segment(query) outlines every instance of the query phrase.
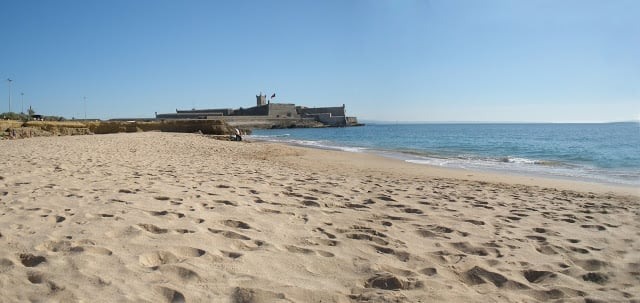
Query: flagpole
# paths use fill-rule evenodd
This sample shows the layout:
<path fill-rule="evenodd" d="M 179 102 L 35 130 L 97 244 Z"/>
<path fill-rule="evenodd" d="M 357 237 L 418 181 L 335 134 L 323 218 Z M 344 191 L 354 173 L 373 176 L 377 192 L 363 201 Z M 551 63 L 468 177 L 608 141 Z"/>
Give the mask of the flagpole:
<path fill-rule="evenodd" d="M 7 78 L 7 80 L 9 88 L 9 113 L 11 113 L 11 100 L 12 96 L 11 91 L 11 84 L 13 80 L 9 78 Z"/>

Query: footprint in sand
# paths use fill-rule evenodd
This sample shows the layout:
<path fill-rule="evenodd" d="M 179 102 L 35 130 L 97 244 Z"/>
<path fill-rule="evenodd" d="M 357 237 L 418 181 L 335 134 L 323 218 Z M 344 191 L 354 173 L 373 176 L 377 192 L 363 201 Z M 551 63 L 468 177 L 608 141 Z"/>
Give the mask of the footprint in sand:
<path fill-rule="evenodd" d="M 232 206 L 238 206 L 238 204 L 234 202 L 227 200 L 218 200 L 214 201 L 214 202 L 225 205 Z"/>
<path fill-rule="evenodd" d="M 376 252 L 384 254 L 389 254 L 394 256 L 398 259 L 403 262 L 407 262 L 410 258 L 410 253 L 404 251 L 396 250 L 386 247 L 371 244 L 371 248 L 372 246 L 376 251 Z"/>
<path fill-rule="evenodd" d="M 8 259 L 4 258 L 3 258 L 1 259 L 0 260 L 0 273 L 3 273 L 11 270 L 14 266 L 14 262 Z"/>
<path fill-rule="evenodd" d="M 43 283 L 45 279 L 43 274 L 39 272 L 27 272 L 27 278 L 30 283 L 35 284 L 39 284 Z"/>
<path fill-rule="evenodd" d="M 482 256 L 488 256 L 489 254 L 488 250 L 482 247 L 477 247 L 472 245 L 468 242 L 459 242 L 455 243 L 451 243 L 450 245 L 456 249 L 464 253 L 473 255 Z M 492 248 L 492 250 L 497 250 L 494 248 Z"/>
<path fill-rule="evenodd" d="M 523 272 L 523 276 L 524 276 L 526 280 L 532 283 L 540 283 L 550 278 L 554 278 L 558 276 L 555 273 L 548 271 L 527 270 Z"/>
<path fill-rule="evenodd" d="M 587 271 L 597 271 L 610 266 L 610 263 L 596 259 L 588 259 L 586 260 L 574 260 L 574 263 L 580 267 Z"/>
<path fill-rule="evenodd" d="M 605 274 L 598 272 L 590 272 L 588 273 L 583 275 L 582 277 L 584 281 L 587 281 L 599 284 L 604 284 L 608 283 L 609 277 Z"/>
<path fill-rule="evenodd" d="M 413 278 L 409 278 L 401 279 L 394 275 L 390 273 L 385 272 L 381 272 L 376 274 L 365 281 L 365 288 L 374 288 L 386 290 L 406 290 L 425 287 L 423 281 L 418 281 Z"/>
<path fill-rule="evenodd" d="M 75 252 L 84 252 L 93 254 L 109 256 L 113 254 L 111 250 L 102 247 L 94 246 L 78 246 L 76 247 L 72 247 L 71 250 Z"/>
<path fill-rule="evenodd" d="M 251 229 L 250 225 L 242 221 L 232 220 L 225 220 L 221 222 L 228 227 L 243 229 Z"/>
<path fill-rule="evenodd" d="M 286 245 L 285 247 L 287 250 L 288 251 L 292 253 L 296 253 L 309 255 L 314 254 L 314 251 L 310 249 L 303 248 L 291 245 Z"/>
<path fill-rule="evenodd" d="M 380 245 L 385 245 L 385 246 L 389 244 L 389 242 L 381 238 L 367 234 L 357 233 L 354 233 L 350 234 L 346 234 L 346 237 L 350 239 L 371 241 Z"/>
<path fill-rule="evenodd" d="M 151 268 L 166 264 L 169 264 L 178 262 L 178 258 L 170 252 L 166 251 L 156 251 L 154 252 L 146 253 L 139 256 L 139 262 L 142 266 Z"/>
<path fill-rule="evenodd" d="M 276 293 L 259 289 L 246 288 L 236 287 L 233 292 L 231 296 L 231 302 L 238 303 L 246 303 L 269 302 L 280 302 L 289 301 L 283 293 Z"/>
<path fill-rule="evenodd" d="M 155 234 L 163 234 L 168 232 L 168 230 L 163 228 L 160 228 L 152 224 L 143 224 L 141 223 L 136 225 L 140 226 L 139 227 L 148 232 Z"/>
<path fill-rule="evenodd" d="M 419 235 L 426 238 L 438 237 L 447 239 L 451 239 L 447 234 L 453 233 L 455 230 L 452 229 L 447 227 L 436 225 L 428 225 L 416 230 L 415 232 Z"/>
<path fill-rule="evenodd" d="M 504 276 L 498 273 L 492 272 L 478 266 L 476 266 L 471 269 L 463 273 L 463 282 L 469 285 L 477 285 L 486 283 L 490 283 L 494 284 L 497 288 L 507 288 L 526 289 L 530 288 L 525 285 L 516 281 L 509 280 Z"/>
<path fill-rule="evenodd" d="M 160 286 L 156 288 L 158 292 L 165 300 L 165 302 L 174 303 L 182 303 L 187 302 L 187 301 L 183 294 L 176 290 L 167 287 L 161 286 Z"/>
<path fill-rule="evenodd" d="M 469 219 L 463 221 L 466 222 L 470 223 L 474 225 L 479 225 L 477 226 L 485 225 L 485 222 L 477 220 Z"/>
<path fill-rule="evenodd" d="M 38 256 L 31 254 L 27 253 L 23 253 L 18 256 L 22 264 L 26 267 L 34 267 L 44 262 L 46 262 L 46 258 L 42 256 Z"/>
<path fill-rule="evenodd" d="M 330 252 L 319 250 L 315 251 L 320 255 L 324 257 L 333 257 L 336 255 Z"/>
<path fill-rule="evenodd" d="M 52 216 L 51 215 L 50 220 L 55 223 L 60 223 L 66 220 L 67 219 L 63 216 L 55 215 L 56 216 Z"/>
<path fill-rule="evenodd" d="M 300 202 L 305 206 L 312 207 L 320 207 L 321 205 L 317 202 L 310 200 L 304 200 Z"/>
<path fill-rule="evenodd" d="M 206 252 L 206 251 L 201 249 L 190 247 L 176 247 L 169 250 L 178 256 L 187 258 L 190 257 L 200 257 L 207 253 Z"/>
<path fill-rule="evenodd" d="M 421 273 L 427 276 L 433 276 L 437 274 L 437 269 L 435 268 L 430 267 L 428 268 L 424 268 L 418 271 Z"/>
<path fill-rule="evenodd" d="M 185 267 L 172 264 L 166 264 L 168 265 L 163 265 L 159 267 L 160 272 L 166 275 L 174 276 L 183 281 L 191 281 L 195 280 L 196 281 L 200 280 L 200 277 L 197 272 L 194 271 Z"/>
<path fill-rule="evenodd" d="M 195 231 L 194 230 L 184 229 L 176 229 L 175 231 L 180 234 L 186 234 L 195 233 Z"/>
<path fill-rule="evenodd" d="M 225 256 L 232 259 L 236 259 L 242 256 L 243 256 L 243 254 L 238 252 L 233 252 L 225 251 L 221 250 L 221 253 Z"/>
<path fill-rule="evenodd" d="M 607 229 L 603 226 L 599 225 L 581 225 L 582 228 L 594 230 L 599 231 L 603 231 Z"/>
<path fill-rule="evenodd" d="M 248 237 L 238 233 L 232 231 L 220 230 L 209 228 L 208 230 L 213 233 L 216 234 L 220 234 L 227 238 L 232 239 L 246 240 L 250 240 L 252 239 Z"/>
<path fill-rule="evenodd" d="M 285 245 L 286 250 L 292 253 L 302 254 L 309 255 L 316 255 L 316 253 L 321 256 L 326 257 L 332 257 L 336 256 L 333 253 L 325 251 L 319 250 L 315 251 L 310 249 L 300 247 L 292 245 Z"/>

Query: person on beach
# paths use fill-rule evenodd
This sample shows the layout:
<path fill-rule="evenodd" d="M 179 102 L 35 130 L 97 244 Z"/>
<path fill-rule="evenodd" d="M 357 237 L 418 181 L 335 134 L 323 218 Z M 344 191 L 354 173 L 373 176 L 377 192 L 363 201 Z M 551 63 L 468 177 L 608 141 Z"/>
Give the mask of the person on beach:
<path fill-rule="evenodd" d="M 242 137 L 240 132 L 239 129 L 235 128 L 236 138 L 235 140 L 238 141 L 242 141 Z"/>

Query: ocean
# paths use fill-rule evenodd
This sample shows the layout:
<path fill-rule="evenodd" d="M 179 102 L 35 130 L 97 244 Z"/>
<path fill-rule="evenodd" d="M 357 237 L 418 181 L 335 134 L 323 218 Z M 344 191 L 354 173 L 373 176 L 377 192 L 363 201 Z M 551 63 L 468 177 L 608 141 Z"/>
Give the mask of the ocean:
<path fill-rule="evenodd" d="M 581 124 L 368 124 L 362 127 L 255 130 L 249 138 L 256 140 L 271 141 L 327 149 L 373 153 L 414 163 L 464 169 L 504 172 L 612 184 L 640 186 L 640 123 L 631 122 L 627 123 Z"/>

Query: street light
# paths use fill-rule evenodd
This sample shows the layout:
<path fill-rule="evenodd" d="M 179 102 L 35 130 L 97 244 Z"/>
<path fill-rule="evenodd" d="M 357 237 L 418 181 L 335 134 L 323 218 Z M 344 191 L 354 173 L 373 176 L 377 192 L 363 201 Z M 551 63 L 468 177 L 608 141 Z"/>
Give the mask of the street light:
<path fill-rule="evenodd" d="M 11 84 L 13 80 L 9 78 L 8 77 L 6 81 L 8 82 L 9 90 L 9 113 L 11 113 Z"/>
<path fill-rule="evenodd" d="M 21 114 L 24 114 L 24 108 L 23 104 L 24 98 L 24 92 L 21 92 Z"/>
<path fill-rule="evenodd" d="M 86 96 L 83 97 L 84 101 L 84 117 L 85 121 L 87 119 L 86 108 Z"/>

